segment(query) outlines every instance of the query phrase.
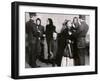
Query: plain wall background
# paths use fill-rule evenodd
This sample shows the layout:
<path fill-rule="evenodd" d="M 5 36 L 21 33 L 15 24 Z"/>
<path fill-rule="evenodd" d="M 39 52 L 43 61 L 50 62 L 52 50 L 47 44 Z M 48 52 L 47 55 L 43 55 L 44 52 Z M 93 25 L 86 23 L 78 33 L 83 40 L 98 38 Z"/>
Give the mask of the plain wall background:
<path fill-rule="evenodd" d="M 77 15 L 73 13 L 69 14 L 60 14 L 58 13 L 57 15 L 55 11 L 55 14 L 47 13 L 43 13 L 39 12 L 41 13 L 35 13 L 38 15 L 36 17 L 41 19 L 41 25 L 43 25 L 45 29 L 47 23 L 47 19 L 50 18 L 52 19 L 53 23 L 56 27 L 56 30 L 59 34 L 62 28 L 62 25 L 65 20 L 65 19 L 70 20 L 71 20 L 72 23 L 73 21 L 74 16 L 75 17 L 79 17 L 79 14 L 77 14 Z M 25 16 L 26 22 L 29 21 L 29 13 L 27 12 L 26 11 Z M 89 19 L 90 19 L 89 15 L 86 15 L 86 22 L 89 26 Z M 32 12 L 33 12 L 33 11 L 32 10 Z"/>
<path fill-rule="evenodd" d="M 15 1 L 13 0 L 1 0 L 0 5 L 0 81 L 12 81 L 14 80 L 10 78 L 11 66 L 11 2 Z M 98 72 L 99 74 L 95 75 L 87 75 L 75 76 L 71 76 L 57 77 L 47 78 L 31 79 L 24 79 L 22 80 L 30 81 L 34 81 L 32 80 L 37 81 L 100 81 L 100 75 L 99 70 L 100 71 L 99 69 Z M 49 3 L 65 4 L 78 5 L 94 6 L 98 6 L 98 14 L 100 14 L 100 0 L 22 0 L 20 1 L 30 2 L 34 2 Z M 100 35 L 100 31 L 99 33 L 100 27 L 99 29 L 100 25 L 100 15 L 98 15 L 98 35 L 99 35 Z M 99 65 L 100 59 L 100 54 L 99 56 L 100 50 L 98 50 L 98 68 L 100 68 L 100 63 Z M 99 42 L 98 43 L 98 48 L 100 48 L 100 42 Z M 98 41 L 100 41 L 100 37 L 98 36 L 98 40 Z"/>

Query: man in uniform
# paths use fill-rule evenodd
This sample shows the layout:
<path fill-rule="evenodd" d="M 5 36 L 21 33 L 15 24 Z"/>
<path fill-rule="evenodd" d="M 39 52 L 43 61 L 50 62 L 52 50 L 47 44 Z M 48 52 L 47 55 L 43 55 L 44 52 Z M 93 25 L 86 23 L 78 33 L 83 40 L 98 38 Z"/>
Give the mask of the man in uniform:
<path fill-rule="evenodd" d="M 85 65 L 85 61 L 86 47 L 86 40 L 85 40 L 87 32 L 88 32 L 89 27 L 85 21 L 85 15 L 79 15 L 80 25 L 77 29 L 76 34 L 77 32 L 77 49 L 80 61 L 79 59 L 80 63 L 80 65 Z"/>
<path fill-rule="evenodd" d="M 36 56 L 37 58 L 36 54 L 36 50 L 35 46 L 36 42 L 36 35 L 37 37 L 36 26 L 35 21 L 36 17 L 36 13 L 29 13 L 29 16 L 30 18 L 28 22 L 27 21 L 25 27 L 26 25 L 26 44 L 25 42 L 26 46 L 26 58 L 29 60 L 27 61 L 30 66 L 30 67 L 34 68 L 32 67 L 37 67 L 36 62 Z"/>

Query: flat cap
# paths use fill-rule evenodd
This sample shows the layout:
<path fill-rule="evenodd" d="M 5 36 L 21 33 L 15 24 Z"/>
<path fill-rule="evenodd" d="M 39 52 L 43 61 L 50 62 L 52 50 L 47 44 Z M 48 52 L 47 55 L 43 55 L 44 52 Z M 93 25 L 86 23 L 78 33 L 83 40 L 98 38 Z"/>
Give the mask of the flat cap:
<path fill-rule="evenodd" d="M 32 12 L 29 12 L 30 17 L 35 16 L 36 16 L 36 13 Z"/>
<path fill-rule="evenodd" d="M 85 15 L 79 15 L 79 19 L 85 20 Z"/>

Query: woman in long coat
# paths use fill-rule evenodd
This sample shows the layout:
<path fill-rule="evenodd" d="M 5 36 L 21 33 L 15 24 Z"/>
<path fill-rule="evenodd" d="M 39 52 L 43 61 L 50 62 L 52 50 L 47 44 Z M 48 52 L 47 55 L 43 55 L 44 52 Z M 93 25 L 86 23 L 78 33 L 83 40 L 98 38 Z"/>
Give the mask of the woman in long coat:
<path fill-rule="evenodd" d="M 48 58 L 49 60 L 52 54 L 51 53 L 53 38 L 53 33 L 56 32 L 56 28 L 53 24 L 53 22 L 51 18 L 48 18 L 46 28 L 45 35 L 46 33 L 46 39 L 48 51 Z"/>

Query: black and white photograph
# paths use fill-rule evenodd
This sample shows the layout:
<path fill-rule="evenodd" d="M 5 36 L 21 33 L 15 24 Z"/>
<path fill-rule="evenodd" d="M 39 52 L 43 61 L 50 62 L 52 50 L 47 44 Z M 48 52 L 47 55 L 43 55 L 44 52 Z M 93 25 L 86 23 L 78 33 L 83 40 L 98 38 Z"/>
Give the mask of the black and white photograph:
<path fill-rule="evenodd" d="M 17 2 L 13 2 L 12 5 L 12 58 L 11 62 L 12 66 L 12 69 L 11 74 L 12 78 L 16 79 L 33 78 L 49 77 L 64 76 L 80 75 L 93 74 L 97 74 L 97 7 L 91 6 L 71 5 L 52 4 L 44 3 L 39 3 Z"/>
<path fill-rule="evenodd" d="M 89 19 L 90 21 L 89 15 L 79 14 L 70 14 L 48 13 L 30 12 L 26 12 L 25 15 L 25 52 L 25 68 L 32 68 L 49 67 L 61 67 L 78 66 L 82 66 L 89 65 L 89 45 L 90 41 L 89 28 Z"/>

